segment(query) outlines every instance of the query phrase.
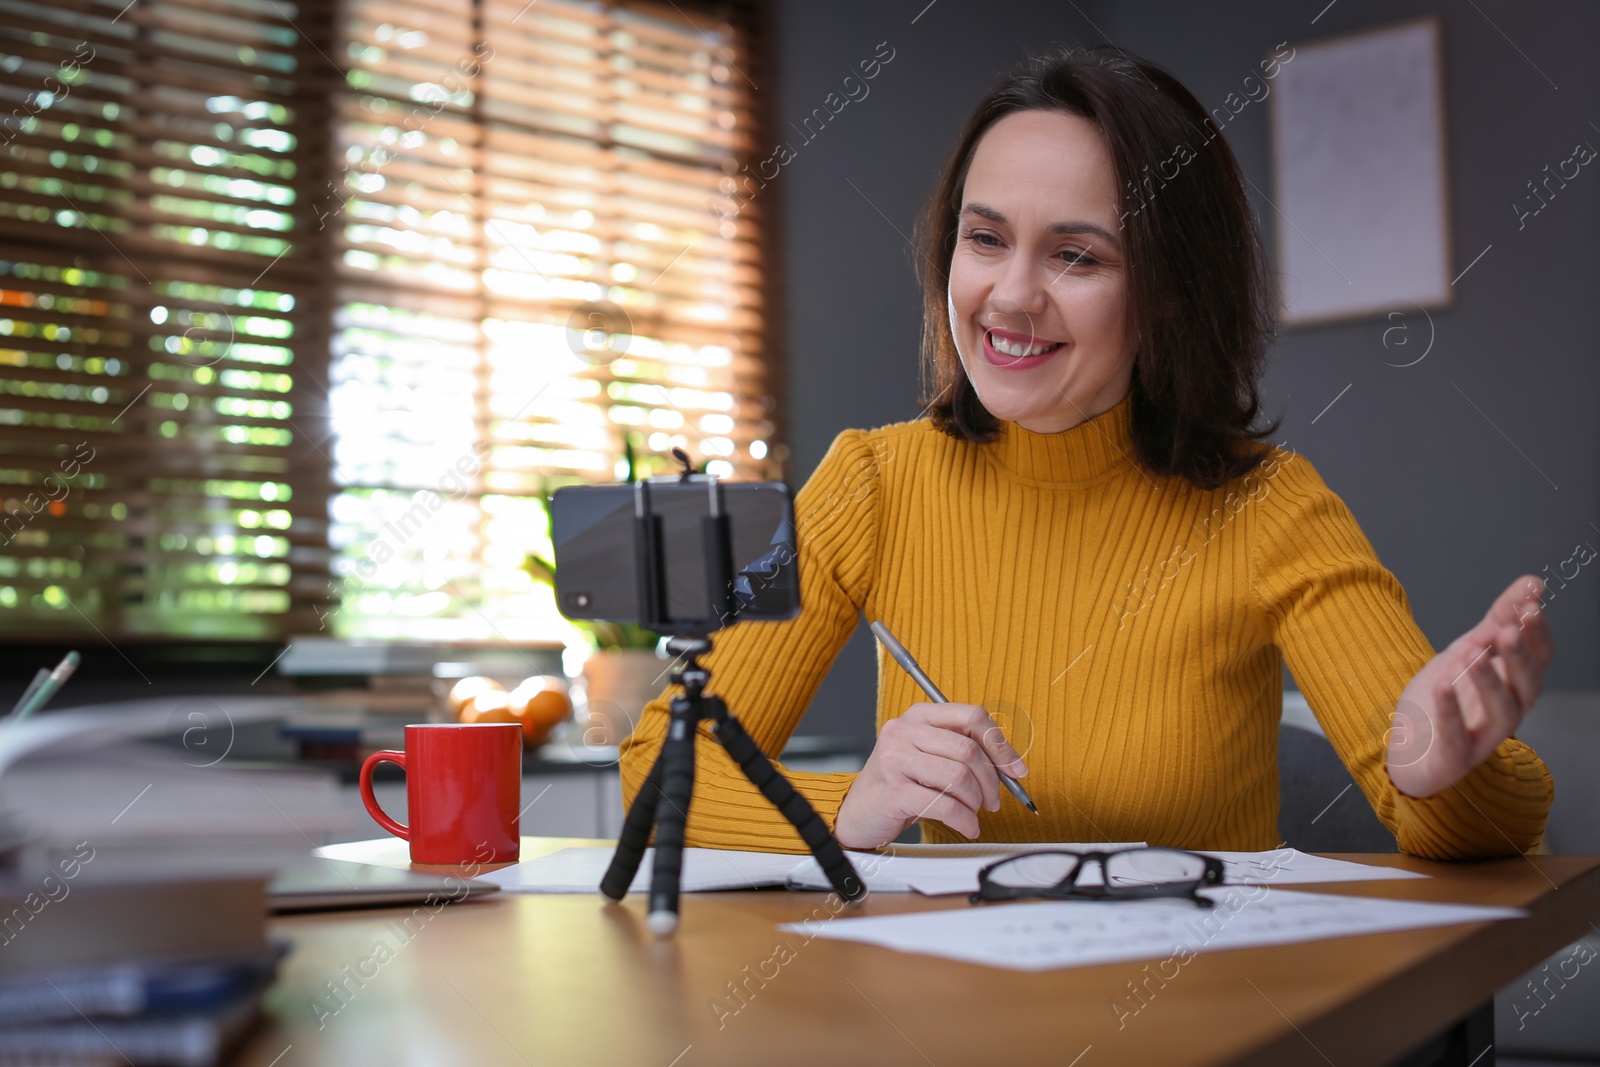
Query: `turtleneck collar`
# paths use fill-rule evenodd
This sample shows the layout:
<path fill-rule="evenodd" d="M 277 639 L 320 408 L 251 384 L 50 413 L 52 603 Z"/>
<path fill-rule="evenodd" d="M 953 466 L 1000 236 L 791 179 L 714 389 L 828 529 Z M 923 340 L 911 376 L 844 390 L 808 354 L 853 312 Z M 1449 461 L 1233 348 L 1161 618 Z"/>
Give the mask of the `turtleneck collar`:
<path fill-rule="evenodd" d="M 1001 420 L 1001 437 L 981 448 L 992 460 L 1017 479 L 1040 484 L 1071 485 L 1092 481 L 1114 470 L 1136 463 L 1131 432 L 1132 391 L 1110 409 L 1072 428 L 1056 433 L 1036 433 L 1008 420 Z"/>

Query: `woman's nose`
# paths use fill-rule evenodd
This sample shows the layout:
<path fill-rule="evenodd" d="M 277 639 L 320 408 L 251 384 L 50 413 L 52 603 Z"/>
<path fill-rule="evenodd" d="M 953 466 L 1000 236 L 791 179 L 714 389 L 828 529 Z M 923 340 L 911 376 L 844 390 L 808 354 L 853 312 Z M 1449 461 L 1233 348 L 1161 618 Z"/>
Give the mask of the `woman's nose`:
<path fill-rule="evenodd" d="M 1023 257 L 1014 257 L 1004 267 L 991 292 L 991 302 L 1001 313 L 1016 314 L 1037 314 L 1043 311 L 1047 302 L 1043 272 L 1037 270 Z"/>

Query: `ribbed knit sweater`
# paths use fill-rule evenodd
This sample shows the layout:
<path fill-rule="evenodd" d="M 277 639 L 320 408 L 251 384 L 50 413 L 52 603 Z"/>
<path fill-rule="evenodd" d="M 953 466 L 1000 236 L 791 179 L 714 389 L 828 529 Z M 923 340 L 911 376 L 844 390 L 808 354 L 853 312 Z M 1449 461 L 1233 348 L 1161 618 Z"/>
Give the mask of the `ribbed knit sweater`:
<path fill-rule="evenodd" d="M 983 841 L 1123 841 L 1220 850 L 1265 850 L 1279 845 L 1277 745 L 1285 661 L 1336 751 L 1402 851 L 1435 859 L 1525 852 L 1541 839 L 1554 792 L 1549 773 L 1532 750 L 1512 737 L 1453 787 L 1425 800 L 1399 794 L 1386 771 L 1386 732 L 1400 693 L 1436 652 L 1414 621 L 1402 585 L 1380 562 L 1350 511 L 1303 456 L 1278 446 L 1256 471 L 1212 492 L 1149 473 L 1133 459 L 1129 397 L 1111 409 L 1067 431 L 1043 435 L 1003 421 L 1001 439 L 986 445 L 954 440 L 923 420 L 842 432 L 795 499 L 802 610 L 794 621 L 742 621 L 714 635 L 711 685 L 767 753 L 780 753 L 860 616 L 884 622 L 951 701 L 981 705 L 992 714 L 1030 768 L 1023 782 L 1040 809 L 1034 816 L 1003 792 L 999 811 L 978 813 Z M 798 836 L 701 726 L 687 840 L 693 845 L 775 851 L 803 851 Z M 674 685 L 648 705 L 621 759 L 624 796 L 630 803 L 661 747 Z M 877 727 L 926 698 L 909 676 L 878 647 Z M 831 827 L 855 774 L 787 773 Z M 941 823 L 923 821 L 924 841 L 965 840 Z"/>

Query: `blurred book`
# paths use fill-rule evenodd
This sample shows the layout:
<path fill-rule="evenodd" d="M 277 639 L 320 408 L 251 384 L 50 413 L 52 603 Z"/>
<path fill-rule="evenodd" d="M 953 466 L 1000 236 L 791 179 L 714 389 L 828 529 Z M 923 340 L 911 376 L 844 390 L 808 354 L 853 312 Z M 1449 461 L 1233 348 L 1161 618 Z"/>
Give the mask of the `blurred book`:
<path fill-rule="evenodd" d="M 287 947 L 280 943 L 258 949 L 229 954 L 176 959 L 133 959 L 73 968 L 57 968 L 21 975 L 0 978 L 0 1027 L 70 1020 L 82 1016 L 127 1018 L 148 1014 L 169 1015 L 225 1007 L 243 995 L 261 992 L 272 978 Z"/>
<path fill-rule="evenodd" d="M 219 698 L 133 701 L 57 712 L 0 728 L 0 1064 L 116 1064 L 144 1067 L 212 1067 L 255 1021 L 281 954 L 266 941 L 267 883 L 279 869 L 355 826 L 358 816 L 345 801 L 337 776 L 328 771 L 253 764 L 233 752 L 236 726 L 278 719 L 301 703 L 278 698 Z M 177 736 L 179 747 L 139 739 Z"/>
<path fill-rule="evenodd" d="M 294 743 L 301 759 L 326 759 L 359 760 L 377 749 L 404 749 L 406 720 L 397 720 L 392 717 L 376 717 L 358 712 L 330 711 L 289 717 L 279 727 L 279 736 Z"/>
<path fill-rule="evenodd" d="M 493 642 L 471 643 L 436 642 L 368 641 L 312 636 L 294 636 L 277 666 L 278 674 L 300 678 L 337 677 L 341 678 L 406 675 L 432 679 L 435 665 L 442 662 L 471 663 L 472 673 L 525 676 L 561 673 L 563 645 L 557 642 Z"/>
<path fill-rule="evenodd" d="M 82 751 L 48 751 L 22 760 L 0 776 L 0 809 L 32 838 L 31 848 L 49 858 L 67 855 L 84 842 L 94 850 L 93 872 L 100 877 L 242 874 L 269 874 L 318 845 L 342 837 L 360 824 L 360 815 L 345 801 L 337 775 L 327 770 L 255 766 L 232 760 L 217 766 L 194 766 L 197 756 L 183 750 L 155 744 L 126 743 Z"/>
<path fill-rule="evenodd" d="M 142 959 L 172 958 L 260 951 L 265 943 L 265 876 L 118 880 L 92 870 L 98 858 L 91 848 L 72 857 L 10 873 L 0 885 L 0 982 L 32 973 Z"/>
<path fill-rule="evenodd" d="M 97 1063 L 109 1060 L 141 1067 L 207 1067 L 216 1063 L 259 1016 L 261 996 L 272 982 L 285 947 L 266 942 L 264 877 L 119 881 L 93 880 L 88 874 L 96 858 L 92 850 L 81 849 L 69 860 L 58 860 L 47 867 L 13 871 L 0 881 L 0 1063 Z"/>
<path fill-rule="evenodd" d="M 295 636 L 276 665 L 277 673 L 293 679 L 306 705 L 336 716 L 390 717 L 390 722 L 423 721 L 444 710 L 444 696 L 453 679 L 476 673 L 498 678 L 510 687 L 525 677 L 561 673 L 564 648 L 560 643 L 532 642 L 513 644 L 356 640 L 314 636 Z M 331 753 L 324 753 L 319 742 L 309 741 L 303 752 L 308 758 L 349 758 L 349 744 L 339 742 Z"/>
<path fill-rule="evenodd" d="M 0 775 L 19 761 L 47 753 L 57 754 L 92 750 L 127 741 L 181 733 L 195 763 L 216 762 L 200 749 L 213 744 L 226 751 L 236 729 L 247 724 L 278 719 L 305 707 L 304 700 L 291 697 L 246 697 L 219 695 L 214 697 L 148 698 L 89 705 L 38 715 L 22 722 L 8 721 L 0 726 Z"/>
<path fill-rule="evenodd" d="M 302 699 L 303 705 L 326 714 L 384 715 L 402 721 L 424 721 L 433 710 L 443 705 L 442 692 L 435 688 L 435 680 L 430 676 L 390 676 L 373 678 L 363 686 L 326 689 L 306 692 Z"/>
<path fill-rule="evenodd" d="M 88 1064 L 120 1064 L 135 1067 L 210 1067 L 221 1062 L 223 1056 L 260 1018 L 260 994 L 251 992 L 212 1009 L 173 1013 L 161 1013 L 125 1018 L 76 1017 L 69 1021 L 0 1028 L 0 1067 L 10 1064 Z"/>

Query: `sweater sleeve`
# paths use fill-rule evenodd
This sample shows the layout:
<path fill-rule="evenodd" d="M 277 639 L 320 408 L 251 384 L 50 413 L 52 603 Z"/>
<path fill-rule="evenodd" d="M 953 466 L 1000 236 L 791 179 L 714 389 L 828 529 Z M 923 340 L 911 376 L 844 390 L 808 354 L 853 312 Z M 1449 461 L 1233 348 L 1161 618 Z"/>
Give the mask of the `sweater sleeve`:
<path fill-rule="evenodd" d="M 1513 737 L 1502 742 L 1488 758 L 1451 787 L 1429 798 L 1411 798 L 1395 789 L 1387 773 L 1387 734 L 1401 692 L 1436 652 L 1414 621 L 1404 590 L 1392 573 L 1383 567 L 1350 511 L 1305 458 L 1278 448 L 1258 473 L 1250 551 L 1250 580 L 1269 617 L 1275 641 L 1324 731 L 1381 821 L 1393 832 L 1401 851 L 1432 859 L 1459 859 L 1511 855 L 1530 850 L 1541 840 L 1554 794 L 1550 774 L 1532 749 Z"/>
<path fill-rule="evenodd" d="M 764 752 L 774 757 L 781 752 L 834 660 L 851 635 L 870 590 L 876 557 L 877 523 L 883 445 L 857 429 L 842 432 L 794 500 L 801 611 L 796 618 L 782 622 L 741 620 L 713 635 L 714 649 L 700 661 L 713 673 L 708 691 L 721 697 Z M 696 742 L 695 789 L 687 820 L 687 845 L 770 851 L 806 851 L 802 840 L 785 818 L 751 783 L 702 722 Z M 668 726 L 670 701 L 683 687 L 671 684 L 644 708 L 639 725 L 622 745 L 621 774 L 624 803 L 630 806 L 658 755 Z M 831 830 L 854 773 L 794 773 L 779 765 L 794 786 L 817 810 Z"/>

